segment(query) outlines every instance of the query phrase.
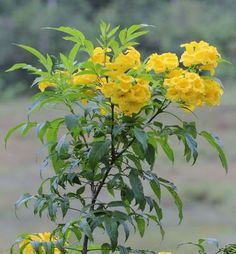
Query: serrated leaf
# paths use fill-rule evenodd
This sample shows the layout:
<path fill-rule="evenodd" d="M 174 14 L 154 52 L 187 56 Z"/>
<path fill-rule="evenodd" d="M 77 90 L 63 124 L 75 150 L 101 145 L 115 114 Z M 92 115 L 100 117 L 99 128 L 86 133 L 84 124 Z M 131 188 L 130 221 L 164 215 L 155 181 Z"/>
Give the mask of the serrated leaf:
<path fill-rule="evenodd" d="M 5 71 L 8 72 L 18 70 L 18 69 L 22 69 L 28 65 L 24 63 L 18 63 L 16 64 L 15 64 Z"/>
<path fill-rule="evenodd" d="M 143 203 L 145 199 L 144 197 L 143 186 L 141 181 L 136 171 L 135 173 L 135 170 L 131 170 L 129 175 L 129 179 L 132 189 L 132 191 L 136 199 L 139 204 Z"/>
<path fill-rule="evenodd" d="M 146 159 L 146 160 L 150 166 L 150 167 L 152 170 L 155 162 L 155 153 L 156 151 L 154 147 L 150 144 L 148 144 L 148 146 L 145 157 Z"/>
<path fill-rule="evenodd" d="M 118 236 L 118 225 L 116 221 L 113 220 L 115 219 L 110 218 L 106 218 L 105 221 L 105 228 L 108 235 L 110 239 L 111 243 L 112 251 L 116 251 L 115 250 L 117 246 Z"/>
<path fill-rule="evenodd" d="M 163 150 L 167 156 L 170 161 L 174 162 L 174 154 L 172 148 L 169 146 L 167 138 L 166 137 L 164 138 L 159 139 L 159 142 Z"/>
<path fill-rule="evenodd" d="M 25 123 L 21 123 L 17 125 L 8 130 L 7 135 L 6 133 L 4 140 L 5 144 L 5 148 L 9 139 L 13 134 L 13 133 L 19 129 L 23 126 L 25 125 Z"/>
<path fill-rule="evenodd" d="M 107 35 L 108 38 L 112 37 L 115 33 L 119 30 L 120 26 L 117 26 L 111 30 Z"/>
<path fill-rule="evenodd" d="M 213 135 L 210 133 L 206 131 L 203 131 L 199 134 L 202 136 L 206 139 L 211 146 L 217 150 L 218 154 L 222 164 L 223 168 L 228 172 L 228 163 L 225 154 L 223 150 L 223 146 L 220 140 L 217 136 Z"/>
<path fill-rule="evenodd" d="M 24 204 L 30 200 L 34 198 L 31 194 L 27 193 L 24 194 L 19 198 L 15 204 L 15 208 L 19 208 L 22 204 Z"/>
<path fill-rule="evenodd" d="M 161 190 L 159 182 L 155 181 L 156 180 L 151 180 L 150 183 L 150 185 L 154 193 L 158 199 L 159 201 L 161 197 Z"/>
<path fill-rule="evenodd" d="M 134 133 L 135 137 L 142 146 L 144 151 L 146 151 L 148 147 L 147 136 L 146 132 L 140 129 L 135 127 L 134 129 Z"/>
<path fill-rule="evenodd" d="M 179 218 L 179 222 L 180 224 L 183 218 L 183 205 L 182 201 L 179 196 L 177 192 L 173 188 L 169 186 L 163 185 L 169 192 L 172 196 L 175 202 L 176 206 L 178 210 Z"/>
<path fill-rule="evenodd" d="M 86 219 L 82 219 L 79 223 L 79 225 L 78 225 L 82 232 L 83 230 L 84 234 L 86 234 L 90 240 L 93 240 L 92 233 L 91 229 Z"/>
<path fill-rule="evenodd" d="M 78 43 L 74 45 L 70 51 L 69 55 L 69 59 L 72 64 L 73 64 L 73 63 L 78 52 L 80 48 L 80 44 Z"/>
<path fill-rule="evenodd" d="M 34 48 L 26 45 L 20 44 L 15 44 L 15 45 L 24 49 L 32 54 L 36 57 L 37 57 L 40 63 L 42 63 L 45 68 L 48 68 L 47 64 L 47 60 L 46 58 L 41 52 Z"/>
<path fill-rule="evenodd" d="M 71 114 L 70 115 L 66 115 L 65 118 L 65 124 L 68 130 L 70 131 L 76 127 L 78 127 L 78 116 Z"/>
<path fill-rule="evenodd" d="M 88 160 L 91 167 L 94 168 L 101 159 L 108 153 L 111 142 L 110 140 L 106 140 L 104 141 L 99 141 L 93 144 L 88 156 Z"/>
<path fill-rule="evenodd" d="M 61 26 L 62 27 L 54 28 L 48 27 L 45 29 L 50 29 L 60 31 L 70 35 L 76 38 L 77 40 L 78 41 L 82 43 L 84 42 L 85 38 L 84 34 L 80 31 L 77 29 L 69 27 Z"/>
<path fill-rule="evenodd" d="M 135 221 L 136 221 L 139 232 L 141 237 L 145 236 L 144 235 L 145 229 L 145 221 L 142 217 L 138 216 L 136 218 L 135 216 Z"/>

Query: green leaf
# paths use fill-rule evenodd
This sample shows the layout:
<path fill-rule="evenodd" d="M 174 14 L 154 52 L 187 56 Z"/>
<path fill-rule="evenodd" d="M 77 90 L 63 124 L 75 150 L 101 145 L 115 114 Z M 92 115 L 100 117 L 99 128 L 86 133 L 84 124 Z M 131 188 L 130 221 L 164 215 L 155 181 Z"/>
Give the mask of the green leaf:
<path fill-rule="evenodd" d="M 38 58 L 39 62 L 43 64 L 44 67 L 48 69 L 48 63 L 46 58 L 41 52 L 34 48 L 26 45 L 20 44 L 15 44 L 15 45 L 24 49 L 32 54 L 36 57 Z"/>
<path fill-rule="evenodd" d="M 134 133 L 135 137 L 142 146 L 144 151 L 146 151 L 148 147 L 147 136 L 146 132 L 140 129 L 135 127 L 134 129 Z"/>
<path fill-rule="evenodd" d="M 24 194 L 19 198 L 15 204 L 15 208 L 19 208 L 22 204 L 25 204 L 30 200 L 34 198 L 31 194 L 27 193 Z"/>
<path fill-rule="evenodd" d="M 94 50 L 94 46 L 93 43 L 89 40 L 85 40 L 84 43 L 86 53 L 87 51 L 89 55 L 93 55 L 92 54 Z"/>
<path fill-rule="evenodd" d="M 197 146 L 197 143 L 191 135 L 187 134 L 183 135 L 185 136 L 186 143 L 191 152 L 191 153 L 193 156 L 193 165 L 196 161 L 198 156 Z"/>
<path fill-rule="evenodd" d="M 138 216 L 134 218 L 136 219 L 135 220 L 137 224 L 139 232 L 141 237 L 143 237 L 145 232 L 145 221 L 142 217 Z"/>
<path fill-rule="evenodd" d="M 132 148 L 134 152 L 140 160 L 144 160 L 145 158 L 145 153 L 144 153 L 142 145 L 138 141 L 134 141 L 132 144 Z"/>
<path fill-rule="evenodd" d="M 97 165 L 97 164 L 104 156 L 108 154 L 109 149 L 111 142 L 110 140 L 107 140 L 103 141 L 99 141 L 92 144 L 92 147 L 89 153 L 88 158 L 89 163 L 92 169 L 93 168 Z"/>
<path fill-rule="evenodd" d="M 24 124 L 21 128 L 21 134 L 22 136 L 26 136 L 30 129 L 36 126 L 36 123 L 30 122 L 28 122 Z"/>
<path fill-rule="evenodd" d="M 126 41 L 127 32 L 127 28 L 123 29 L 122 29 L 119 34 L 119 38 L 122 45 L 124 45 Z"/>
<path fill-rule="evenodd" d="M 65 124 L 68 130 L 70 131 L 77 127 L 78 127 L 78 116 L 71 114 L 70 115 L 66 115 L 65 118 Z"/>
<path fill-rule="evenodd" d="M 149 32 L 147 31 L 140 31 L 142 32 L 137 32 L 132 34 L 132 35 L 127 36 L 127 41 L 130 41 L 134 39 L 142 36 L 143 35 L 147 34 Z"/>
<path fill-rule="evenodd" d="M 158 199 L 159 201 L 161 197 L 161 192 L 160 183 L 159 183 L 157 179 L 157 181 L 153 179 L 153 180 L 150 181 L 150 185 L 153 191 Z"/>
<path fill-rule="evenodd" d="M 144 195 L 142 182 L 141 181 L 136 171 L 135 170 L 131 170 L 129 175 L 129 179 L 132 189 L 134 195 L 138 203 L 141 204 L 145 201 Z"/>
<path fill-rule="evenodd" d="M 69 60 L 73 65 L 73 63 L 75 60 L 75 58 L 80 48 L 80 44 L 78 43 L 74 45 L 70 51 L 69 56 Z"/>
<path fill-rule="evenodd" d="M 36 129 L 37 135 L 41 142 L 44 143 L 44 136 L 46 132 L 48 127 L 48 123 L 46 122 L 42 122 L 44 123 L 38 123 L 36 127 Z"/>
<path fill-rule="evenodd" d="M 57 119 L 56 119 L 51 122 L 49 128 L 47 128 L 47 134 L 48 150 L 53 167 L 56 173 L 57 173 L 61 172 L 63 163 L 63 161 L 61 161 L 55 152 L 55 145 L 57 144 L 58 138 L 58 133 L 60 125 L 64 122 L 64 119 L 59 119 L 61 118 Z"/>
<path fill-rule="evenodd" d="M 144 27 L 144 25 L 140 24 L 135 24 L 129 27 L 127 32 L 129 35 Z"/>
<path fill-rule="evenodd" d="M 159 142 L 163 150 L 167 156 L 170 161 L 174 162 L 174 155 L 173 151 L 170 146 L 169 146 L 167 137 L 163 137 L 159 139 Z"/>
<path fill-rule="evenodd" d="M 222 164 L 223 168 L 228 172 L 228 163 L 225 154 L 223 150 L 223 146 L 220 140 L 217 136 L 213 135 L 210 133 L 206 131 L 203 131 L 199 134 L 202 136 L 208 141 L 211 146 L 217 150 L 218 154 Z"/>
<path fill-rule="evenodd" d="M 72 38 L 76 39 L 75 41 L 79 42 L 83 44 L 84 40 L 85 40 L 85 36 L 84 35 L 80 30 L 74 28 L 62 26 L 58 28 L 52 28 L 48 27 L 45 29 L 50 29 L 59 31 L 63 32 L 72 36 Z"/>
<path fill-rule="evenodd" d="M 22 69 L 28 65 L 24 63 L 16 63 L 18 64 L 14 64 L 13 66 L 6 70 L 6 72 L 15 71 L 15 70 Z"/>
<path fill-rule="evenodd" d="M 82 231 L 83 231 L 85 235 L 87 235 L 90 240 L 92 241 L 93 239 L 92 232 L 90 227 L 86 219 L 82 219 L 79 223 L 79 225 L 78 225 L 81 230 Z"/>
<path fill-rule="evenodd" d="M 175 202 L 176 206 L 178 210 L 179 218 L 179 222 L 180 224 L 183 218 L 183 205 L 182 201 L 179 196 L 178 194 L 173 187 L 169 186 L 163 185 L 169 192 L 172 196 Z"/>
<path fill-rule="evenodd" d="M 16 126 L 11 128 L 11 129 L 8 130 L 7 134 L 6 134 L 4 139 L 5 145 L 6 148 L 7 144 L 7 143 L 9 139 L 13 134 L 13 133 L 19 129 L 23 126 L 25 125 L 25 123 L 21 123 L 17 125 Z"/>
<path fill-rule="evenodd" d="M 110 239 L 111 243 L 112 251 L 116 251 L 115 250 L 117 246 L 118 236 L 118 225 L 116 221 L 115 222 L 113 218 L 106 218 L 105 221 L 105 228 L 108 235 Z"/>
<path fill-rule="evenodd" d="M 112 37 L 115 33 L 119 30 L 120 26 L 117 26 L 111 30 L 107 35 L 108 38 Z"/>
<path fill-rule="evenodd" d="M 147 162 L 148 162 L 148 163 L 150 166 L 152 170 L 155 162 L 155 153 L 156 151 L 154 147 L 150 144 L 148 144 L 148 146 L 145 157 Z"/>

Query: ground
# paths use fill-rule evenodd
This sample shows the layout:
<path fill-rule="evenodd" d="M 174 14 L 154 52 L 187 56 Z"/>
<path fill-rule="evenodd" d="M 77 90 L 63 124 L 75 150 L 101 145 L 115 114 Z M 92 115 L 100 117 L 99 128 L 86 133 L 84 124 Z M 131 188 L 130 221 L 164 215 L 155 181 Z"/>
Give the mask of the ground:
<path fill-rule="evenodd" d="M 154 170 L 160 175 L 175 182 L 184 202 L 184 220 L 179 226 L 177 212 L 170 198 L 165 197 L 162 203 L 165 211 L 164 225 L 166 232 L 166 236 L 162 242 L 158 229 L 152 225 L 143 239 L 138 236 L 132 237 L 131 244 L 139 248 L 149 248 L 157 251 L 161 250 L 170 251 L 174 253 L 187 253 L 187 248 L 176 250 L 177 243 L 194 241 L 200 238 L 210 237 L 217 238 L 222 245 L 231 242 L 236 242 L 236 237 L 235 233 L 236 223 L 235 215 L 236 209 L 235 197 L 236 193 L 236 152 L 235 148 L 236 140 L 236 120 L 235 116 L 236 104 L 235 99 L 236 89 L 229 88 L 224 96 L 222 106 L 218 108 L 201 110 L 197 112 L 197 118 L 199 129 L 207 129 L 219 135 L 225 144 L 225 149 L 229 162 L 229 173 L 226 175 L 215 152 L 205 143 L 201 141 L 199 160 L 196 165 L 192 166 L 184 161 L 181 155 L 181 148 L 177 148 L 176 157 L 176 162 L 174 166 L 165 160 L 164 155 L 161 154 Z M 39 170 L 40 152 L 41 146 L 34 136 L 34 132 L 23 138 L 16 134 L 10 141 L 6 150 L 4 149 L 3 138 L 8 128 L 26 119 L 27 106 L 31 103 L 28 98 L 0 102 L 0 133 L 1 137 L 0 154 L 0 254 L 9 253 L 9 248 L 18 233 L 27 232 L 40 232 L 49 230 L 53 226 L 46 217 L 42 219 L 33 216 L 30 209 L 20 208 L 17 219 L 14 209 L 14 203 L 23 192 L 34 192 L 40 183 Z M 183 117 L 194 120 L 195 117 L 181 113 Z M 50 113 L 46 113 L 47 117 L 50 117 Z M 191 253 L 195 253 L 192 248 Z"/>

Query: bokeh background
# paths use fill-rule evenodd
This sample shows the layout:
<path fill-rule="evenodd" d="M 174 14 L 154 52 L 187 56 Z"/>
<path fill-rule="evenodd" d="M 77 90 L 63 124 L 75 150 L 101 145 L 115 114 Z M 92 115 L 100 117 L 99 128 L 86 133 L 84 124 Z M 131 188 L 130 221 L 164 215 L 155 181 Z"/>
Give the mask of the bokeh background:
<path fill-rule="evenodd" d="M 236 148 L 236 119 L 235 115 L 236 105 L 236 89 L 235 85 L 236 77 L 236 0 L 230 0 L 219 1 L 213 0 L 86 0 L 0 0 L 0 133 L 1 137 L 0 154 L 0 254 L 9 253 L 9 247 L 18 233 L 47 231 L 53 226 L 46 217 L 40 220 L 32 215 L 32 211 L 23 208 L 18 211 L 18 219 L 15 215 L 14 203 L 23 192 L 34 192 L 40 183 L 39 171 L 40 165 L 40 153 L 41 145 L 35 138 L 33 132 L 25 138 L 15 135 L 9 143 L 7 151 L 4 149 L 3 138 L 8 128 L 26 119 L 27 108 L 30 103 L 30 96 L 36 91 L 30 87 L 33 76 L 29 76 L 23 71 L 18 71 L 14 73 L 3 73 L 7 68 L 17 62 L 35 63 L 33 57 L 11 44 L 16 43 L 27 44 L 38 48 L 43 52 L 56 55 L 58 51 L 67 51 L 71 45 L 60 39 L 60 33 L 40 29 L 44 27 L 71 26 L 81 29 L 91 39 L 95 41 L 98 34 L 99 21 L 103 20 L 112 24 L 123 26 L 142 23 L 154 25 L 151 29 L 150 33 L 141 40 L 142 50 L 147 54 L 153 52 L 174 51 L 181 55 L 179 44 L 193 40 L 204 40 L 217 46 L 223 57 L 232 64 L 221 64 L 217 71 L 217 75 L 222 81 L 225 87 L 225 93 L 222 100 L 222 106 L 218 108 L 197 110 L 195 117 L 178 111 L 180 116 L 190 120 L 197 120 L 199 129 L 207 129 L 220 136 L 224 142 L 230 168 L 229 173 L 225 174 L 215 153 L 204 143 L 200 144 L 200 154 L 198 163 L 193 166 L 186 164 L 181 155 L 182 148 L 176 148 L 176 162 L 174 166 L 168 162 L 161 152 L 155 169 L 161 176 L 166 177 L 175 182 L 184 202 L 184 219 L 182 224 L 178 225 L 177 211 L 171 200 L 167 196 L 162 203 L 165 211 L 164 225 L 166 230 L 166 237 L 162 242 L 158 229 L 151 226 L 146 235 L 142 240 L 137 236 L 132 237 L 131 244 L 140 248 L 146 247 L 157 250 L 169 250 L 175 253 L 186 253 L 187 249 L 176 250 L 176 245 L 181 242 L 195 241 L 200 238 L 209 237 L 217 238 L 222 245 L 231 242 L 236 242 Z M 40 117 L 48 117 L 53 112 L 43 111 Z"/>

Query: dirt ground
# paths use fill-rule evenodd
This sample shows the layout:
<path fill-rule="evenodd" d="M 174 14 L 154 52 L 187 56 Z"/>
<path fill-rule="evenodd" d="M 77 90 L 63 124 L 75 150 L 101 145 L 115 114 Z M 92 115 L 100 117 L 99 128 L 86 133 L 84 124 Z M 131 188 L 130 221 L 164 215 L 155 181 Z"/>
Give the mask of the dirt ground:
<path fill-rule="evenodd" d="M 167 161 L 162 153 L 154 169 L 158 174 L 175 182 L 184 202 L 184 218 L 182 223 L 178 225 L 177 211 L 170 198 L 166 196 L 162 202 L 165 212 L 165 217 L 163 222 L 166 232 L 166 238 L 162 241 L 157 227 L 151 226 L 143 240 L 135 235 L 129 243 L 138 248 L 149 248 L 158 251 L 172 251 L 172 253 L 185 253 L 190 250 L 186 248 L 175 250 L 178 243 L 182 242 L 195 241 L 200 238 L 210 237 L 217 238 L 222 245 L 231 242 L 236 242 L 236 151 L 235 147 L 236 141 L 236 113 L 235 89 L 229 89 L 228 93 L 223 100 L 222 106 L 211 110 L 205 109 L 198 112 L 199 129 L 206 129 L 218 134 L 225 144 L 225 150 L 229 160 L 229 173 L 226 175 L 215 152 L 205 143 L 201 141 L 199 161 L 193 167 L 184 161 L 181 154 L 181 148 L 177 148 L 176 157 L 176 162 L 174 166 Z M 23 138 L 15 134 L 10 141 L 6 151 L 3 142 L 4 134 L 8 128 L 26 119 L 26 113 L 30 100 L 26 98 L 0 103 L 0 133 L 1 137 L 0 154 L 0 254 L 9 253 L 9 248 L 18 233 L 27 232 L 37 232 L 48 231 L 53 226 L 46 217 L 42 219 L 34 217 L 31 210 L 22 208 L 18 212 L 18 219 L 15 215 L 14 203 L 21 194 L 27 192 L 34 192 L 40 183 L 39 170 L 39 164 L 41 144 L 35 139 L 33 131 L 29 136 Z M 180 112 L 181 116 L 194 120 L 192 116 Z M 46 113 L 46 117 L 51 117 L 53 113 Z M 192 249 L 189 253 L 196 253 Z"/>

